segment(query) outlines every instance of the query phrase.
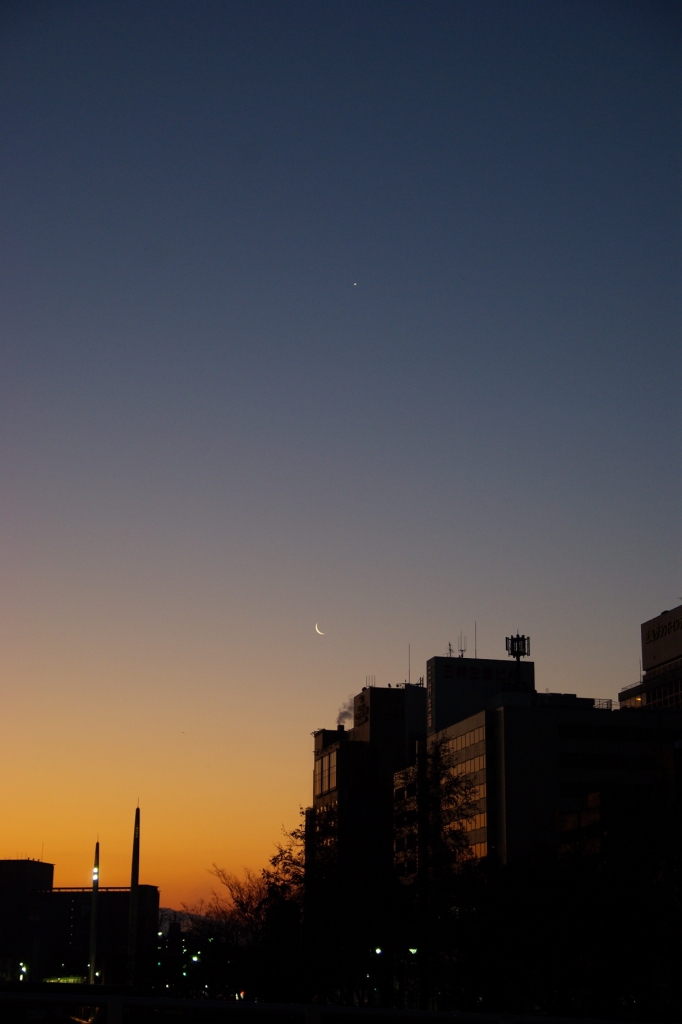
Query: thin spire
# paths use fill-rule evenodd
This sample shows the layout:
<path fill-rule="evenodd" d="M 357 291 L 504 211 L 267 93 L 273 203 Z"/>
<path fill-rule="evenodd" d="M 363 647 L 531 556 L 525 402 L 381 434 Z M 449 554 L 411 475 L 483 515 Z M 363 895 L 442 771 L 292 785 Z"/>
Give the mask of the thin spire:
<path fill-rule="evenodd" d="M 131 877 L 131 888 L 136 887 L 139 883 L 139 864 L 140 842 L 140 811 L 139 802 L 135 812 L 135 819 L 132 858 Z"/>
<path fill-rule="evenodd" d="M 131 876 L 129 911 L 128 952 L 128 984 L 134 985 L 136 977 L 137 945 L 138 929 L 139 877 L 140 841 L 140 810 L 138 797 L 138 805 L 135 812 Z"/>

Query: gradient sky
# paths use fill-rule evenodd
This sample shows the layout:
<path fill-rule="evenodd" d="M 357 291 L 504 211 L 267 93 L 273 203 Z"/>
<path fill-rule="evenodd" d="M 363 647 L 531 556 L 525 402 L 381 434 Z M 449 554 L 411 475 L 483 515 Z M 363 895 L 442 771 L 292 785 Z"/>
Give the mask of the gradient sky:
<path fill-rule="evenodd" d="M 192 901 L 209 891 L 212 862 L 234 871 L 262 866 L 311 794 L 311 730 L 335 723 L 337 708 L 374 673 L 378 685 L 404 681 L 410 643 L 413 679 L 463 631 L 484 657 L 504 657 L 505 634 L 530 633 L 538 688 L 610 698 L 639 675 L 639 623 L 681 601 L 680 528 L 680 14 L 676 3 L 346 0 L 342 2 L 67 2 L 3 3 L 0 17 L 2 510 L 1 519 L 0 856 L 41 856 L 56 863 L 56 884 L 87 884 L 96 836 L 102 843 L 102 884 L 126 884 L 136 800 L 142 804 L 142 881 L 160 884 L 163 905 Z"/>

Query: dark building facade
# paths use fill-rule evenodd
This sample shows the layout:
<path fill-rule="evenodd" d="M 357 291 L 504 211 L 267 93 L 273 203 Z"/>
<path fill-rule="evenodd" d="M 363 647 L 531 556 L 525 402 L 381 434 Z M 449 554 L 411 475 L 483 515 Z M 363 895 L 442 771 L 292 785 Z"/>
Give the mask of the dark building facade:
<path fill-rule="evenodd" d="M 36 893 L 31 901 L 31 926 L 38 955 L 33 973 L 40 980 L 63 977 L 88 977 L 90 925 L 92 894 L 91 888 L 57 888 L 46 892 Z M 96 975 L 98 983 L 122 985 L 129 982 L 129 927 L 131 896 L 131 887 L 100 887 L 98 891 Z M 139 979 L 151 976 L 155 960 L 159 913 L 159 889 L 150 885 L 139 885 L 137 896 L 137 933 L 136 966 Z"/>
<path fill-rule="evenodd" d="M 319 730 L 315 735 L 313 786 L 313 803 L 306 813 L 306 893 L 310 904 L 322 900 L 322 892 L 330 887 L 365 895 L 359 902 L 369 907 L 392 874 L 393 850 L 393 775 L 413 757 L 417 741 L 425 733 L 426 693 L 424 685 L 407 685 L 394 688 L 365 687 L 354 699 L 354 723 L 352 729 Z"/>
<path fill-rule="evenodd" d="M 464 822 L 473 856 L 487 856 L 500 866 L 520 859 L 615 854 L 613 844 L 627 831 L 653 839 L 654 806 L 673 808 L 678 797 L 666 798 L 666 785 L 679 786 L 678 760 L 682 741 L 682 715 L 662 710 L 636 719 L 624 712 L 595 708 L 593 700 L 572 695 L 535 693 L 492 699 L 486 709 L 431 736 L 429 742 L 444 741 L 451 747 L 455 774 L 466 774 L 475 785 L 476 813 Z M 398 866 L 410 860 L 405 851 L 395 850 Z M 417 866 L 408 864 L 400 873 L 409 875 Z M 395 782 L 397 796 L 403 781 L 398 775 Z"/>
<path fill-rule="evenodd" d="M 632 716 L 625 701 L 615 710 L 612 701 L 536 691 L 533 662 L 436 656 L 427 662 L 426 687 L 366 688 L 354 698 L 354 728 L 319 731 L 315 736 L 313 804 L 307 813 L 306 866 L 310 897 L 314 900 L 315 880 L 331 869 L 345 891 L 380 891 L 387 879 L 414 880 L 428 853 L 423 794 L 428 790 L 426 765 L 437 747 L 447 752 L 448 773 L 465 778 L 468 803 L 457 828 L 467 836 L 456 858 L 487 858 L 498 866 L 540 858 L 544 863 L 569 858 L 602 858 L 610 861 L 636 848 L 644 836 L 651 845 L 681 831 L 675 823 L 682 809 L 682 718 L 673 705 L 656 704 L 652 680 L 672 679 L 681 660 L 675 656 L 682 631 L 674 629 L 675 611 L 662 623 L 645 624 L 642 638 L 669 636 L 674 641 L 647 654 L 648 716 Z"/>
<path fill-rule="evenodd" d="M 534 663 L 528 662 L 458 657 L 433 657 L 427 663 L 427 732 L 432 734 L 483 709 L 487 700 L 497 694 L 508 692 L 533 693 L 535 688 Z"/>
<path fill-rule="evenodd" d="M 93 900 L 96 900 L 94 973 L 96 982 L 102 984 L 130 984 L 150 978 L 155 966 L 159 912 L 159 891 L 156 886 L 139 884 L 139 807 L 135 817 L 131 887 L 97 887 L 96 895 L 92 888 L 53 888 L 54 865 L 32 860 L 0 860 L 0 977 L 6 981 L 85 980 L 89 975 Z"/>
<path fill-rule="evenodd" d="M 658 616 L 642 624 L 641 629 L 643 679 L 639 682 L 625 687 L 619 694 L 620 708 L 635 709 L 669 709 L 682 710 L 682 604 L 673 610 L 665 611 Z"/>
<path fill-rule="evenodd" d="M 92 890 L 88 888 L 51 888 L 53 865 L 32 861 L 0 861 L 0 976 L 7 981 L 23 979 L 31 981 L 70 979 L 86 980 L 88 974 Z M 100 887 L 97 896 L 97 982 L 104 984 L 126 984 L 129 979 L 129 927 L 131 892 L 129 887 Z M 158 927 L 159 891 L 154 885 L 138 885 L 136 969 L 140 979 L 150 976 L 154 966 Z"/>
<path fill-rule="evenodd" d="M 4 980 L 17 980 L 30 974 L 29 980 L 33 980 L 35 975 L 34 967 L 40 954 L 40 943 L 33 926 L 36 912 L 33 902 L 37 892 L 51 890 L 53 885 L 54 865 L 31 859 L 0 860 L 0 977 Z"/>

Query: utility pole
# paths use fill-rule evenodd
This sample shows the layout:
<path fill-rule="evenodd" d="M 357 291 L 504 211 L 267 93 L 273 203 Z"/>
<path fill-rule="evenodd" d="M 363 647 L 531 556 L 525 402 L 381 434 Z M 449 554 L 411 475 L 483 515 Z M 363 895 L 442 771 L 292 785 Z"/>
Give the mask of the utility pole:
<path fill-rule="evenodd" d="M 88 978 L 90 986 L 96 984 L 96 958 L 97 936 L 97 910 L 99 879 L 99 841 L 96 841 L 92 882 L 90 929 L 89 958 L 89 973 Z"/>

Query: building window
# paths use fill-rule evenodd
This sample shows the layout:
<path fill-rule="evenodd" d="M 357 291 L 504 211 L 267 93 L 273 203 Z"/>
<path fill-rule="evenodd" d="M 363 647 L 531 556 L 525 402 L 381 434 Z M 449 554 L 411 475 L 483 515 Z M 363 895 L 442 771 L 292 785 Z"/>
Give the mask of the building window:
<path fill-rule="evenodd" d="M 334 751 L 315 761 L 314 782 L 314 795 L 318 796 L 328 792 L 336 788 L 337 784 L 337 752 Z"/>
<path fill-rule="evenodd" d="M 449 742 L 451 752 L 457 752 L 471 745 L 485 740 L 485 725 L 456 737 L 453 737 Z"/>
<path fill-rule="evenodd" d="M 484 770 L 486 766 L 486 755 L 484 754 L 477 757 L 466 760 L 454 766 L 453 772 L 455 776 L 472 773 L 478 771 Z"/>

